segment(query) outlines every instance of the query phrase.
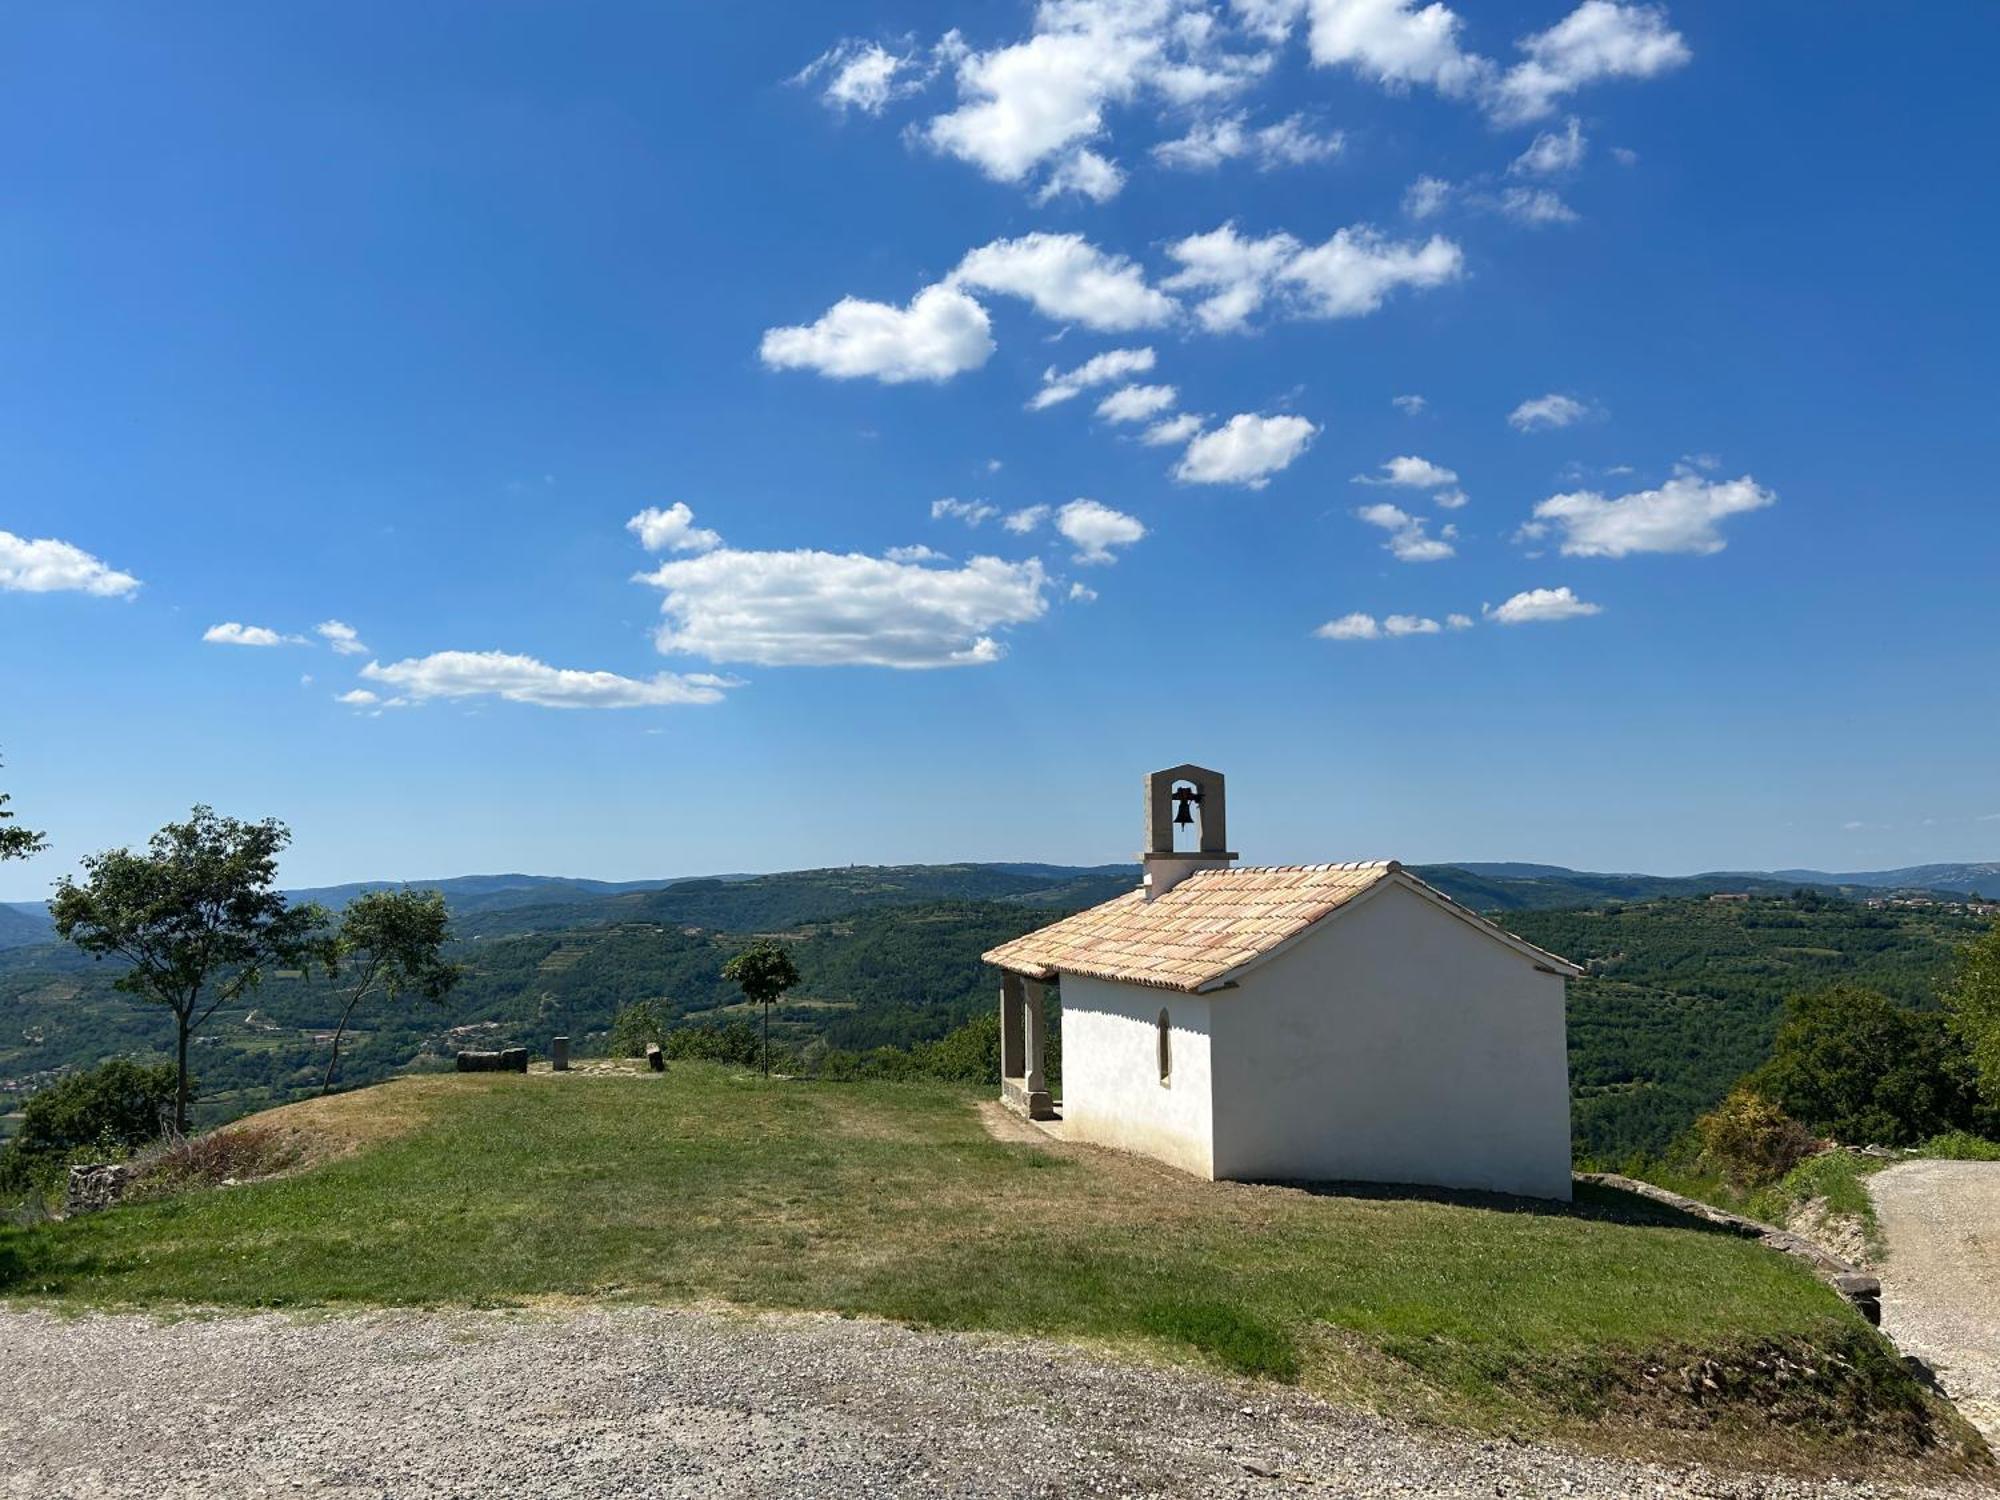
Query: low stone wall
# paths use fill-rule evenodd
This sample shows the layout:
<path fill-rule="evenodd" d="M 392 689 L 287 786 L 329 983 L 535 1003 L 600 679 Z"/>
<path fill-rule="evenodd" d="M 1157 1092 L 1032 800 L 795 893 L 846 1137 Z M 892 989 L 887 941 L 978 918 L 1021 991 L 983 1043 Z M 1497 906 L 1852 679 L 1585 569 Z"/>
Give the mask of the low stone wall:
<path fill-rule="evenodd" d="M 527 1072 L 529 1056 L 527 1049 L 518 1047 L 495 1051 L 460 1051 L 456 1056 L 456 1069 L 460 1072 L 497 1071 Z"/>
<path fill-rule="evenodd" d="M 109 1208 L 121 1200 L 129 1183 L 131 1168 L 130 1163 L 104 1163 L 99 1164 L 76 1165 L 69 1168 L 63 1210 L 64 1218 Z"/>
<path fill-rule="evenodd" d="M 1633 1194 L 1748 1238 L 1755 1238 L 1766 1246 L 1802 1260 L 1872 1324 L 1879 1327 L 1881 1320 L 1881 1285 L 1878 1278 L 1858 1271 L 1856 1267 L 1802 1235 L 1748 1218 L 1651 1184 L 1617 1173 L 1577 1173 L 1577 1180 Z"/>

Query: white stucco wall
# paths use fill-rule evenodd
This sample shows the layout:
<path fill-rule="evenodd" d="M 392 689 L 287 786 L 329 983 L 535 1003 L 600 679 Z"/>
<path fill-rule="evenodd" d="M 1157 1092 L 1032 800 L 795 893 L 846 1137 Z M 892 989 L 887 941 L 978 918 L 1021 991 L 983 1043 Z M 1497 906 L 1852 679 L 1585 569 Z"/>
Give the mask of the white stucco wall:
<path fill-rule="evenodd" d="M 1065 1133 L 1073 1138 L 1151 1155 L 1203 1177 L 1214 1176 L 1210 1030 L 1213 1006 L 1208 998 L 1066 974 L 1061 980 L 1062 1104 Z M 1172 1072 L 1163 1087 L 1157 1069 L 1157 1019 L 1162 1008 L 1170 1014 Z"/>
<path fill-rule="evenodd" d="M 1214 1144 L 1210 1175 L 1234 1178 L 1346 1179 L 1475 1188 L 1568 1199 L 1571 1163 L 1564 980 L 1405 888 L 1386 885 L 1210 999 Z M 1066 1016 L 1064 1066 L 1072 1060 Z"/>

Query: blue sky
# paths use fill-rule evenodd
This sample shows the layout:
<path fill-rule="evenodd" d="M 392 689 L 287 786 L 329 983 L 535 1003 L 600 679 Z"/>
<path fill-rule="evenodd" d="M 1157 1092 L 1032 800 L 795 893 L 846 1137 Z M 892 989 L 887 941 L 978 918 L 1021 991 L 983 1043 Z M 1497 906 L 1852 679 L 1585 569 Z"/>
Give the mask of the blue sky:
<path fill-rule="evenodd" d="M 195 801 L 292 823 L 294 882 L 510 869 L 616 877 L 953 858 L 1121 859 L 1138 847 L 1142 773 L 1190 759 L 1231 773 L 1233 841 L 1251 860 L 1511 858 L 1658 871 L 2000 857 L 1994 390 L 1992 7 L 1628 6 L 1604 0 L 1422 10 L 1398 0 L 1052 0 L 1041 6 L 480 4 L 66 5 L 17 14 L 0 90 L 0 444 L 0 783 L 54 849 L 0 873 L 0 898 L 31 899 L 89 849 L 136 840 Z"/>

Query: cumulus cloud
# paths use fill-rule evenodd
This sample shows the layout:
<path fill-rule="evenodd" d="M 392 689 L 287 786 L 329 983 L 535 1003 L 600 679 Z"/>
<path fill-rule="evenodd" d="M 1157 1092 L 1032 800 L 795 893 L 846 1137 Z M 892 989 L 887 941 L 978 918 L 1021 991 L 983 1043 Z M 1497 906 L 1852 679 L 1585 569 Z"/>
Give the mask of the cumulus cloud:
<path fill-rule="evenodd" d="M 959 107 L 929 120 L 920 137 L 936 150 L 968 162 L 994 180 L 1022 185 L 1045 168 L 1073 171 L 1079 153 L 1107 133 L 1107 109 L 1148 99 L 1170 106 L 1189 106 L 1226 97 L 1254 83 L 1271 65 L 1267 48 L 1230 48 L 1224 30 L 1200 0 L 1045 0 L 1036 7 L 1033 33 L 1025 40 L 987 50 L 965 50 L 955 66 Z"/>
<path fill-rule="evenodd" d="M 761 360 L 773 369 L 808 369 L 839 380 L 866 377 L 893 384 L 920 381 L 940 382 L 983 365 L 994 350 L 988 314 L 975 299 L 953 286 L 934 285 L 921 290 L 904 309 L 851 296 L 843 298 L 812 324 L 771 328 L 764 333 L 760 347 Z"/>
<path fill-rule="evenodd" d="M 1604 0 L 1587 0 L 1549 30 L 1525 38 L 1517 44 L 1525 56 L 1495 86 L 1489 108 L 1503 124 L 1535 119 L 1552 113 L 1557 101 L 1588 84 L 1610 78 L 1648 78 L 1679 68 L 1692 56 L 1681 35 L 1670 28 L 1664 7 Z"/>
<path fill-rule="evenodd" d="M 997 507 L 983 501 L 967 501 L 948 497 L 935 500 L 930 504 L 930 515 L 933 520 L 956 519 L 971 527 L 977 527 L 998 513 Z"/>
<path fill-rule="evenodd" d="M 1536 226 L 1577 222 L 1580 216 L 1553 190 L 1546 188 L 1530 188 L 1517 186 L 1508 188 L 1492 201 L 1503 214 L 1520 222 Z"/>
<path fill-rule="evenodd" d="M 1037 231 L 1014 239 L 998 240 L 968 252 L 952 275 L 949 283 L 1025 299 L 1045 316 L 1102 331 L 1119 332 L 1165 324 L 1178 309 L 1172 298 L 1147 284 L 1143 269 L 1126 256 L 1105 252 L 1078 235 Z"/>
<path fill-rule="evenodd" d="M 1002 522 L 1004 528 L 1010 532 L 1025 535 L 1037 530 L 1047 519 L 1052 507 L 1043 503 L 1018 509 L 1008 514 Z"/>
<path fill-rule="evenodd" d="M 367 654 L 368 648 L 360 640 L 354 628 L 336 619 L 329 619 L 318 624 L 315 628 L 316 633 L 326 641 L 331 650 L 340 655 L 352 655 Z"/>
<path fill-rule="evenodd" d="M 1298 112 L 1263 127 L 1251 127 L 1244 112 L 1195 121 L 1183 136 L 1157 144 L 1152 149 L 1153 158 L 1165 167 L 1187 170 L 1213 170 L 1230 161 L 1248 159 L 1264 172 L 1285 166 L 1305 165 L 1332 159 L 1345 148 L 1342 132 L 1316 132 Z"/>
<path fill-rule="evenodd" d="M 1419 0 L 1311 0 L 1308 40 L 1312 61 L 1319 66 L 1345 66 L 1385 86 L 1398 89 L 1421 83 L 1452 97 L 1467 96 L 1483 85 L 1491 72 L 1491 63 L 1462 49 L 1459 43 L 1460 18 L 1443 3 L 1419 4 Z"/>
<path fill-rule="evenodd" d="M 1059 372 L 1052 366 L 1043 372 L 1043 386 L 1028 403 L 1029 409 L 1040 410 L 1071 399 L 1090 387 L 1113 382 L 1150 371 L 1156 363 L 1155 351 L 1149 347 L 1108 350 L 1065 372 Z"/>
<path fill-rule="evenodd" d="M 929 76 L 925 66 L 915 55 L 892 52 L 878 41 L 847 39 L 827 51 L 793 76 L 792 82 L 803 86 L 825 80 L 819 94 L 824 104 L 837 111 L 855 110 L 878 116 L 890 101 L 920 91 Z"/>
<path fill-rule="evenodd" d="M 1095 602 L 1099 597 L 1098 592 L 1079 581 L 1071 582 L 1067 597 L 1073 602 L 1088 603 Z"/>
<path fill-rule="evenodd" d="M 1384 545 L 1398 561 L 1413 563 L 1441 561 L 1456 555 L 1452 540 L 1456 534 L 1454 527 L 1446 526 L 1440 536 L 1429 535 L 1427 518 L 1415 516 L 1392 504 L 1380 503 L 1359 508 L 1355 513 L 1359 520 L 1388 532 L 1389 536 Z"/>
<path fill-rule="evenodd" d="M 1360 484 L 1430 489 L 1456 485 L 1459 477 L 1454 471 L 1417 455 L 1396 456 L 1380 465 L 1381 473 L 1377 475 L 1355 475 L 1352 482 Z"/>
<path fill-rule="evenodd" d="M 1391 637 L 1436 634 L 1443 629 L 1436 620 L 1426 617 L 1403 614 L 1391 614 L 1383 622 L 1384 632 Z"/>
<path fill-rule="evenodd" d="M 1211 484 L 1241 484 L 1253 489 L 1263 489 L 1272 475 L 1283 470 L 1302 454 L 1319 430 L 1308 419 L 1294 415 L 1266 416 L 1240 412 L 1218 428 L 1201 434 L 1190 442 L 1173 474 L 1181 482 Z"/>
<path fill-rule="evenodd" d="M 1039 559 L 1016 563 L 976 556 L 957 568 L 915 565 L 884 558 L 806 550 L 754 552 L 724 548 L 693 558 L 672 560 L 639 579 L 664 591 L 657 644 L 662 653 L 687 653 L 716 661 L 778 666 L 870 665 L 913 669 L 989 663 L 1005 655 L 998 631 L 1040 618 L 1047 610 L 1047 576 Z"/>
<path fill-rule="evenodd" d="M 379 695 L 367 689 L 356 688 L 336 696 L 335 701 L 349 706 L 360 707 L 374 706 L 380 703 Z"/>
<path fill-rule="evenodd" d="M 1204 420 L 1201 416 L 1191 413 L 1182 413 L 1148 427 L 1139 440 L 1149 446 L 1176 446 L 1189 441 L 1202 431 Z"/>
<path fill-rule="evenodd" d="M 130 596 L 142 586 L 136 577 L 110 567 L 95 556 L 67 542 L 50 538 L 28 539 L 0 529 L 0 590 L 26 592 L 75 591 L 102 597 Z"/>
<path fill-rule="evenodd" d="M 949 560 L 947 555 L 923 544 L 916 544 L 889 548 L 884 555 L 891 561 L 903 563 L 917 563 Z"/>
<path fill-rule="evenodd" d="M 1146 536 L 1146 529 L 1138 519 L 1093 500 L 1080 498 L 1065 505 L 1057 512 L 1056 529 L 1078 549 L 1074 561 L 1086 565 L 1109 564 L 1117 560 L 1112 548 L 1132 545 Z"/>
<path fill-rule="evenodd" d="M 1361 612 L 1354 612 L 1329 621 L 1316 628 L 1314 635 L 1319 638 L 1337 640 L 1373 640 L 1381 637 L 1381 628 L 1378 622 L 1372 615 Z"/>
<path fill-rule="evenodd" d="M 668 508 L 648 507 L 629 519 L 626 525 L 647 551 L 705 551 L 720 545 L 721 537 L 717 531 L 695 527 L 693 512 L 685 502 L 676 502 Z"/>
<path fill-rule="evenodd" d="M 1461 613 L 1449 613 L 1446 618 L 1446 629 L 1453 631 L 1458 631 L 1473 628 L 1475 622 L 1471 616 Z"/>
<path fill-rule="evenodd" d="M 1392 241 L 1366 225 L 1341 229 L 1320 245 L 1307 246 L 1284 232 L 1248 239 L 1227 222 L 1218 229 L 1170 244 L 1167 252 L 1182 266 L 1163 287 L 1208 293 L 1193 308 L 1197 319 L 1211 332 L 1239 331 L 1267 301 L 1276 301 L 1287 315 L 1308 318 L 1346 318 L 1372 314 L 1399 288 L 1431 289 L 1463 275 L 1463 251 L 1441 235 L 1424 242 Z"/>
<path fill-rule="evenodd" d="M 1574 170 L 1584 159 L 1588 143 L 1577 117 L 1571 116 L 1563 133 L 1540 132 L 1526 150 L 1509 165 L 1509 173 L 1516 175 L 1554 175 Z"/>
<path fill-rule="evenodd" d="M 248 625 L 233 621 L 213 625 L 204 632 L 202 639 L 207 643 L 266 648 L 287 645 L 309 644 L 304 637 L 294 634 L 284 634 L 265 627 Z"/>
<path fill-rule="evenodd" d="M 1097 407 L 1097 414 L 1108 421 L 1121 424 L 1145 422 L 1174 407 L 1178 396 L 1177 388 L 1171 385 L 1134 385 L 1125 385 L 1104 398 Z"/>
<path fill-rule="evenodd" d="M 1515 594 L 1498 606 L 1488 606 L 1485 613 L 1498 623 L 1506 625 L 1561 621 L 1595 615 L 1601 612 L 1601 606 L 1581 600 L 1569 586 L 1554 588 L 1537 588 Z"/>
<path fill-rule="evenodd" d="M 1507 422 L 1519 431 L 1530 432 L 1567 427 L 1580 421 L 1590 414 L 1590 408 L 1575 398 L 1559 393 L 1551 393 L 1541 397 L 1524 400 L 1508 415 Z"/>
<path fill-rule="evenodd" d="M 1405 192 L 1402 202 L 1403 211 L 1408 217 L 1420 220 L 1433 217 L 1442 212 L 1449 202 L 1453 189 L 1450 181 L 1429 175 L 1418 176 Z"/>
<path fill-rule="evenodd" d="M 1774 505 L 1777 496 L 1747 475 L 1735 480 L 1718 482 L 1684 471 L 1657 488 L 1610 499 L 1592 490 L 1560 494 L 1539 503 L 1533 513 L 1537 523 L 1561 529 L 1563 555 L 1619 558 L 1638 553 L 1682 553 L 1710 556 L 1727 546 L 1718 528 L 1723 519 Z"/>
<path fill-rule="evenodd" d="M 1316 637 L 1329 640 L 1358 641 L 1432 635 L 1471 628 L 1474 622 L 1470 616 L 1458 613 L 1450 614 L 1442 625 L 1434 618 L 1412 614 L 1391 614 L 1381 619 L 1364 612 L 1354 612 L 1324 623 L 1313 632 Z"/>
<path fill-rule="evenodd" d="M 1428 403 L 1424 396 L 1417 394 L 1408 394 L 1391 397 L 1391 404 L 1404 415 L 1414 417 L 1420 415 L 1426 408 Z"/>
<path fill-rule="evenodd" d="M 1121 191 L 1125 181 L 1125 173 L 1116 163 L 1087 148 L 1077 148 L 1063 158 L 1050 173 L 1044 185 L 1034 198 L 1038 204 L 1045 204 L 1064 195 L 1074 195 L 1098 203 L 1107 202 Z"/>
<path fill-rule="evenodd" d="M 643 680 L 606 672 L 554 668 L 532 657 L 496 651 L 445 651 L 387 664 L 372 661 L 360 670 L 362 678 L 390 687 L 407 702 L 492 696 L 508 701 L 557 708 L 620 708 L 714 703 L 731 681 L 707 674 L 683 675 L 663 672 Z"/>

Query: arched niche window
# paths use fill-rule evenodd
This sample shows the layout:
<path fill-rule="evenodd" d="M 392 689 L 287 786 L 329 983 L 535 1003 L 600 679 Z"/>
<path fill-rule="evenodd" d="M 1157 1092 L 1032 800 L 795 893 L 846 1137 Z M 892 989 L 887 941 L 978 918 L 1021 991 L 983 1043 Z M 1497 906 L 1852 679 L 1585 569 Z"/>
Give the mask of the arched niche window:
<path fill-rule="evenodd" d="M 1157 1023 L 1157 1056 L 1159 1081 L 1162 1087 L 1170 1085 L 1172 1065 L 1171 1025 L 1168 1011 L 1163 1008 L 1159 1013 Z"/>

